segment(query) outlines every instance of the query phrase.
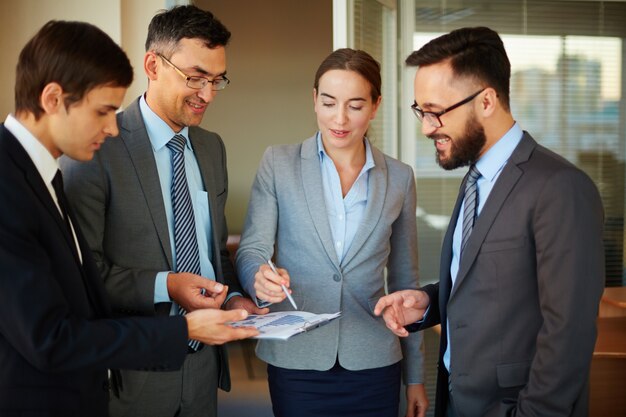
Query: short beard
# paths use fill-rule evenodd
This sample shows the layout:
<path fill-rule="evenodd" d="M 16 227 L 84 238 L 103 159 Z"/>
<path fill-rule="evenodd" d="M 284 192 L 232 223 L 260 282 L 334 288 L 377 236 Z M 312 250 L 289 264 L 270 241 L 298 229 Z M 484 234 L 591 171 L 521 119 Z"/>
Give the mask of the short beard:
<path fill-rule="evenodd" d="M 456 140 L 451 139 L 450 156 L 448 159 L 442 160 L 439 151 L 436 151 L 436 161 L 444 170 L 452 170 L 463 166 L 467 166 L 477 161 L 478 157 L 486 142 L 486 138 L 483 127 L 477 121 L 474 116 L 467 122 L 464 136 Z"/>

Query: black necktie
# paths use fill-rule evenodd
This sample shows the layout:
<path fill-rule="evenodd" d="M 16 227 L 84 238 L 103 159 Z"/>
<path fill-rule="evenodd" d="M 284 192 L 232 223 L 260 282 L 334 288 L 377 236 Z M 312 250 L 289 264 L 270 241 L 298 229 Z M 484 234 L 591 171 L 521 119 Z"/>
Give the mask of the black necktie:
<path fill-rule="evenodd" d="M 63 181 L 61 171 L 58 169 L 52 181 L 52 184 L 56 194 L 57 198 L 58 204 L 61 210 L 62 216 L 65 222 L 71 237 L 73 238 L 73 234 L 72 229 L 69 218 L 68 211 L 68 203 L 64 191 Z"/>

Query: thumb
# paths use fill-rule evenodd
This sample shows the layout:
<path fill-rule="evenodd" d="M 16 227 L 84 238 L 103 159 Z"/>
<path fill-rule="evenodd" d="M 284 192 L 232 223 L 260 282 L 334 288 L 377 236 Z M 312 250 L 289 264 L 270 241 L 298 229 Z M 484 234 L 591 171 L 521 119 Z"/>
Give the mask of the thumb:
<path fill-rule="evenodd" d="M 245 319 L 248 317 L 248 313 L 246 310 L 242 309 L 234 309 L 232 310 L 218 310 L 222 315 L 223 322 L 231 322 L 240 321 Z"/>
<path fill-rule="evenodd" d="M 203 279 L 202 286 L 204 288 L 208 291 L 214 294 L 218 294 L 222 292 L 223 291 L 225 286 L 222 284 L 216 281 L 214 281 L 210 279 Z"/>

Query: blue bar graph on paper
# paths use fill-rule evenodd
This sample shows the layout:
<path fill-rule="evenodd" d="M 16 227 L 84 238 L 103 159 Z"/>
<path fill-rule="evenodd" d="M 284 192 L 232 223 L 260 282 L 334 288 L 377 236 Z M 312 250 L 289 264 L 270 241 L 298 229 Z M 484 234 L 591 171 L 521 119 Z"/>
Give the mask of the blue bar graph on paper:
<path fill-rule="evenodd" d="M 275 320 L 260 327 L 258 328 L 260 329 L 265 327 L 280 326 L 289 325 L 299 323 L 305 323 L 306 321 L 301 317 L 294 315 L 285 315 Z"/>

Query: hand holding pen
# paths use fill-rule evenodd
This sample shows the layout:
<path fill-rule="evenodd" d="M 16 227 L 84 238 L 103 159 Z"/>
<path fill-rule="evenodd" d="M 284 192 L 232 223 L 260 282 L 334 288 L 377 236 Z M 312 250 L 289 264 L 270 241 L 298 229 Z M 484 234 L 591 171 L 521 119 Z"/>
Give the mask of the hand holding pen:
<path fill-rule="evenodd" d="M 279 270 L 270 260 L 268 263 L 260 266 L 255 276 L 254 288 L 258 299 L 271 303 L 279 303 L 288 297 L 292 305 L 297 309 L 297 307 L 290 294 L 288 289 L 290 278 L 287 271 L 281 268 Z"/>
<path fill-rule="evenodd" d="M 290 294 L 289 291 L 284 284 L 281 284 L 281 287 L 287 298 L 294 308 L 296 310 L 298 309 L 296 304 L 294 300 Z M 271 259 L 267 261 L 270 267 L 275 274 L 279 275 L 277 270 L 274 264 L 271 260 Z"/>

